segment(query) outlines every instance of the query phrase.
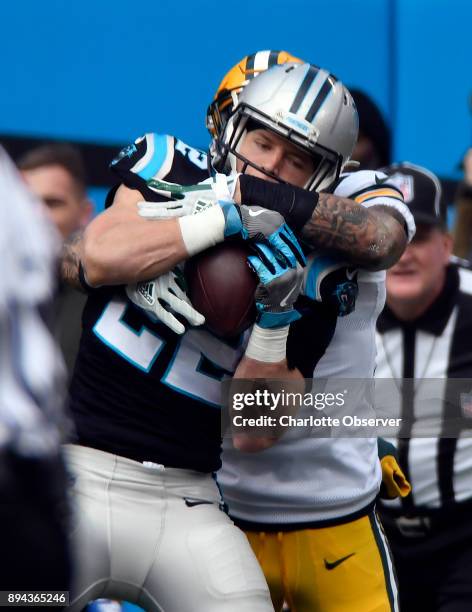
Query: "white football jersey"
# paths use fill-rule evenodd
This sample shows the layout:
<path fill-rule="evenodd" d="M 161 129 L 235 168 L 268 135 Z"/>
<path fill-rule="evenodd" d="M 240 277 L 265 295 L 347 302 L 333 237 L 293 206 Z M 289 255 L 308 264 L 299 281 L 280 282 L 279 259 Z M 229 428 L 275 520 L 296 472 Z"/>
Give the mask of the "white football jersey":
<path fill-rule="evenodd" d="M 225 439 L 223 445 L 223 467 L 218 473 L 218 479 L 231 515 L 242 520 L 272 524 L 307 523 L 341 518 L 361 510 L 375 499 L 381 483 L 381 471 L 378 458 L 376 438 L 317 438 L 307 434 L 297 435 L 296 431 L 290 429 L 273 447 L 258 453 L 242 453 L 233 449 L 231 439 Z M 385 303 L 385 271 L 373 272 L 358 270 L 358 295 L 354 312 L 337 320 L 334 335 L 326 351 L 315 367 L 313 378 L 369 379 L 373 377 L 376 356 L 375 335 L 376 320 Z M 365 206 L 384 205 L 397 209 L 404 217 L 410 240 L 416 229 L 411 214 L 397 191 L 384 182 L 385 176 L 379 172 L 359 171 L 342 177 L 334 193 L 344 197 L 350 197 Z"/>

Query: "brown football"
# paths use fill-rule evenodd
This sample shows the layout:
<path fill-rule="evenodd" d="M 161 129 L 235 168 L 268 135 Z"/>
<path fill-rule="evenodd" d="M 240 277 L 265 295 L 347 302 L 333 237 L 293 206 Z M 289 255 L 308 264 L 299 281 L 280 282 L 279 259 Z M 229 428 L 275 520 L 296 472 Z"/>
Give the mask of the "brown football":
<path fill-rule="evenodd" d="M 247 263 L 248 250 L 244 243 L 236 242 L 224 242 L 193 257 L 186 262 L 185 271 L 189 297 L 195 309 L 204 315 L 206 320 L 206 326 L 216 335 L 227 338 L 235 337 L 254 323 L 256 316 L 256 311 L 254 295 L 258 282 L 258 278 Z"/>

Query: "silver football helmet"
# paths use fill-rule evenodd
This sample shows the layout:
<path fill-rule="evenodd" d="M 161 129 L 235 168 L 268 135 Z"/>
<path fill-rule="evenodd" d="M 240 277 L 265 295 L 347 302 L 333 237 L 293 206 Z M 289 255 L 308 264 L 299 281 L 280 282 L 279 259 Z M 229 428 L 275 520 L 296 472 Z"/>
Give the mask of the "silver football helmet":
<path fill-rule="evenodd" d="M 238 152 L 245 135 L 248 125 L 270 130 L 286 138 L 311 156 L 315 163 L 315 170 L 305 185 L 306 189 L 319 191 L 329 190 L 350 158 L 358 136 L 358 117 L 354 102 L 348 90 L 334 75 L 323 69 L 311 64 L 286 63 L 272 67 L 248 83 L 241 93 L 223 131 L 214 138 L 210 152 L 213 166 L 218 172 L 236 172 L 236 159 L 243 161 L 243 172 L 249 165 L 279 181 L 276 176 L 257 166 Z"/>

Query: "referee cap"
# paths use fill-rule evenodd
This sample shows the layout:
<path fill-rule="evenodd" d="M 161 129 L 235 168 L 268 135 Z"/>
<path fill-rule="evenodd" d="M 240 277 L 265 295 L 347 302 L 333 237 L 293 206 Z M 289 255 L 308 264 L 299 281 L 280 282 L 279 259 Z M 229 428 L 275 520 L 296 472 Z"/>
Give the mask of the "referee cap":
<path fill-rule="evenodd" d="M 406 204 L 410 209 L 416 223 L 440 226 L 446 227 L 446 205 L 440 181 L 437 176 L 425 168 L 408 162 L 400 162 L 381 169 L 390 177 L 389 182 L 394 184 L 402 193 Z"/>

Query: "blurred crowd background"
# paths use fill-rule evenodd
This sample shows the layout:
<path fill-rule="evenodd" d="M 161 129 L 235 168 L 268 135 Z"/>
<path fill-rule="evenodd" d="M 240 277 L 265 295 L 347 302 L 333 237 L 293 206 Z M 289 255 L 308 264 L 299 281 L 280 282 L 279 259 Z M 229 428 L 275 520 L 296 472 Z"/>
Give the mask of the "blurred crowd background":
<path fill-rule="evenodd" d="M 78 143 L 84 155 L 91 193 L 97 210 L 102 208 L 107 185 L 112 181 L 106 166 L 121 145 L 148 131 L 167 132 L 205 148 L 209 141 L 204 125 L 204 110 L 227 68 L 256 49 L 285 49 L 316 64 L 327 67 L 346 84 L 366 92 L 378 106 L 392 132 L 392 160 L 409 160 L 429 168 L 443 179 L 448 200 L 452 201 L 456 181 L 461 178 L 461 160 L 471 143 L 472 131 L 470 100 L 472 89 L 468 45 L 472 7 L 467 0 L 337 0 L 294 0 L 288 5 L 280 0 L 242 0 L 225 11 L 206 0 L 194 2 L 107 0 L 64 3 L 56 0 L 40 3 L 29 0 L 3 6 L 0 45 L 2 53 L 2 94 L 0 98 L 0 140 L 15 159 L 43 139 L 62 139 Z"/>

